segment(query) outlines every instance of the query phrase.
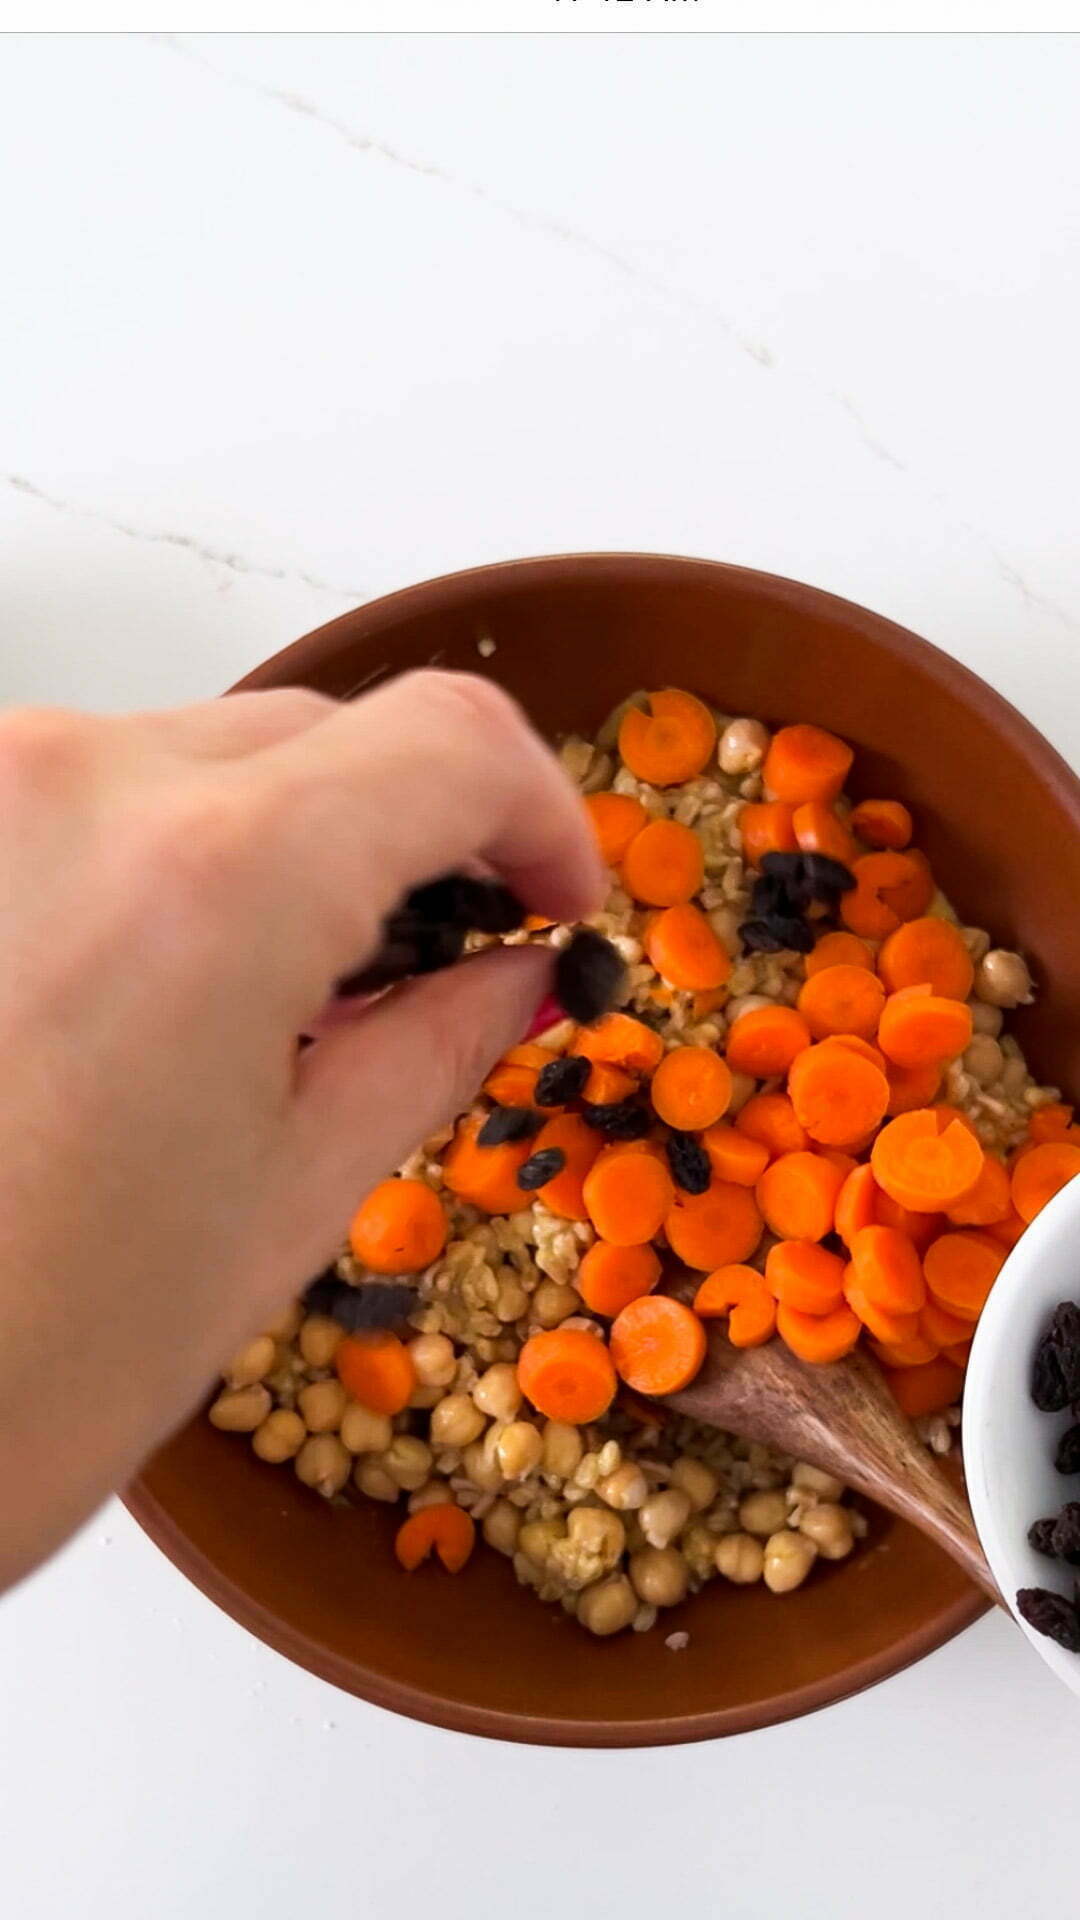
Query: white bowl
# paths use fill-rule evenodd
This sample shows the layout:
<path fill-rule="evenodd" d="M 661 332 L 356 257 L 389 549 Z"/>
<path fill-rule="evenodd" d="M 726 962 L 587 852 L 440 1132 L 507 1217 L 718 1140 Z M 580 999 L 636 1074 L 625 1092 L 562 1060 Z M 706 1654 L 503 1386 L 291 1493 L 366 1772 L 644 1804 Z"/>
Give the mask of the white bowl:
<path fill-rule="evenodd" d="M 997 1585 L 1029 1641 L 1044 1661 L 1074 1693 L 1080 1694 L 1080 1657 L 1030 1628 L 1014 1610 L 1017 1589 L 1038 1585 L 1068 1594 L 1073 1570 L 1034 1551 L 1025 1537 L 1033 1520 L 1057 1512 L 1068 1499 L 1080 1499 L 1080 1476 L 1062 1476 L 1052 1463 L 1057 1440 L 1073 1419 L 1068 1410 L 1059 1414 L 1041 1413 L 1030 1396 L 1031 1367 L 1036 1346 L 1058 1302 L 1080 1300 L 1080 1180 L 1064 1188 L 1038 1215 L 1007 1258 L 980 1319 L 965 1382 L 963 1426 L 964 1467 L 974 1521 Z"/>

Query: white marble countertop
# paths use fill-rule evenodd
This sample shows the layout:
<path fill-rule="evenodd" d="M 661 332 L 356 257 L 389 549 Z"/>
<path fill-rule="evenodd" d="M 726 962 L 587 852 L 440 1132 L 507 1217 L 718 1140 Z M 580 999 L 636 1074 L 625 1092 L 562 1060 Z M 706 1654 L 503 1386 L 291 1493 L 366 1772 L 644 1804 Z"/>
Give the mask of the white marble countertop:
<path fill-rule="evenodd" d="M 7 38 L 0 70 L 3 268 L 0 696 L 110 708 L 212 694 L 298 633 L 383 590 L 485 559 L 572 548 L 646 548 L 706 554 L 792 574 L 853 597 L 916 629 L 976 667 L 1080 761 L 1077 336 L 1080 329 L 1080 179 L 1074 135 L 1080 40 L 1056 39 L 626 38 Z M 639 1920 L 678 1904 L 740 1920 L 998 1917 L 1074 1899 L 1079 1752 L 1077 1711 L 1003 1619 L 989 1619 L 907 1674 L 821 1716 L 728 1743 L 649 1756 L 502 1750 L 389 1718 L 291 1668 L 213 1610 L 114 1508 L 0 1609 L 0 1801 L 7 1906 L 16 1920 L 352 1917 L 586 1914 L 600 1900 Z"/>

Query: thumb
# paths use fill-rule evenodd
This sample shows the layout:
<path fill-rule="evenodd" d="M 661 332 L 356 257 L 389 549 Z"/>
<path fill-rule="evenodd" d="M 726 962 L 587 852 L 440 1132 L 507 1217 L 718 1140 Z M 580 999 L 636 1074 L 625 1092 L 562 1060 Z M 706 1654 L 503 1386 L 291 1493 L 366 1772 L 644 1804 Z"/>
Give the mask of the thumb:
<path fill-rule="evenodd" d="M 336 1028 L 302 1055 L 293 1129 L 290 1210 L 295 1229 L 311 1241 L 301 1250 L 311 1263 L 325 1256 L 328 1232 L 335 1243 L 365 1192 L 404 1160 L 424 1139 L 469 1104 L 494 1061 L 521 1038 L 552 981 L 554 955 L 548 948 L 495 949 L 394 991 L 345 1026 Z"/>

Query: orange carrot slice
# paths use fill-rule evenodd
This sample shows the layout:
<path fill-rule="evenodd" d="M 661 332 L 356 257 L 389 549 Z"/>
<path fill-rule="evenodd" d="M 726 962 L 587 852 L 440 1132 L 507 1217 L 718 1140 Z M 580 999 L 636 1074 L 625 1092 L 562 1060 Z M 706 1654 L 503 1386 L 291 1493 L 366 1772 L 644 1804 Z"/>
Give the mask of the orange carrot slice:
<path fill-rule="evenodd" d="M 757 1270 L 742 1264 L 730 1264 L 715 1270 L 700 1286 L 694 1299 L 694 1311 L 703 1319 L 728 1316 L 728 1336 L 733 1346 L 745 1348 L 763 1344 L 772 1337 L 776 1326 L 776 1303 L 772 1293 Z"/>
<path fill-rule="evenodd" d="M 682 1303 L 664 1295 L 650 1295 L 627 1304 L 611 1328 L 611 1352 L 617 1374 L 632 1390 L 652 1396 L 670 1395 L 685 1386 L 698 1374 L 706 1354 L 706 1335 L 700 1318 Z"/>
<path fill-rule="evenodd" d="M 475 1546 L 476 1528 L 472 1518 L 454 1503 L 444 1503 L 423 1508 L 406 1519 L 398 1530 L 395 1540 L 395 1556 L 406 1571 L 413 1572 L 434 1550 L 446 1571 L 457 1574 L 465 1566 Z"/>
<path fill-rule="evenodd" d="M 770 1249 L 766 1259 L 765 1278 L 771 1292 L 782 1304 L 801 1312 L 819 1316 L 834 1312 L 843 1303 L 844 1263 L 838 1256 L 815 1244 L 792 1240 L 780 1240 Z"/>
<path fill-rule="evenodd" d="M 606 1412 L 615 1395 L 617 1380 L 611 1354 L 601 1339 L 584 1329 L 559 1328 L 531 1335 L 522 1348 L 517 1361 L 518 1386 L 533 1407 L 547 1418 L 579 1426 L 598 1419 Z"/>
<path fill-rule="evenodd" d="M 809 1315 L 782 1304 L 777 1308 L 777 1331 L 793 1353 L 805 1361 L 815 1364 L 826 1364 L 837 1361 L 850 1352 L 858 1342 L 861 1329 L 859 1320 L 849 1307 L 843 1304 L 833 1312 L 822 1316 Z"/>
<path fill-rule="evenodd" d="M 664 1224 L 672 1252 L 687 1266 L 708 1273 L 724 1265 L 744 1263 L 755 1252 L 762 1234 L 762 1219 L 753 1194 L 744 1186 L 714 1180 L 704 1194 L 696 1195 L 677 1192 Z"/>
<path fill-rule="evenodd" d="M 375 1273 L 397 1274 L 418 1272 L 432 1263 L 444 1249 L 447 1237 L 447 1220 L 439 1196 L 421 1180 L 400 1178 L 384 1180 L 369 1192 L 351 1221 L 349 1232 L 350 1248 L 357 1261 Z"/>
<path fill-rule="evenodd" d="M 618 747 L 621 758 L 637 778 L 656 788 L 679 785 L 702 772 L 712 755 L 716 740 L 716 725 L 708 708 L 693 695 L 677 689 L 666 689 L 648 695 L 648 712 L 632 706 L 624 715 L 619 728 Z"/>

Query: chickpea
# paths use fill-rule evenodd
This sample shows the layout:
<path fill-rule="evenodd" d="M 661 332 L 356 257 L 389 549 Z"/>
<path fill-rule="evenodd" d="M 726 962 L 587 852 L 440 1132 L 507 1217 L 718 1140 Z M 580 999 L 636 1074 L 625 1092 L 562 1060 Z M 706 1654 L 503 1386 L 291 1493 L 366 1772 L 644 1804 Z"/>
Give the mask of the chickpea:
<path fill-rule="evenodd" d="M 277 1343 L 286 1345 L 293 1341 L 299 1330 L 303 1317 L 303 1310 L 299 1302 L 294 1302 L 272 1323 L 266 1329 L 267 1334 Z"/>
<path fill-rule="evenodd" d="M 328 1498 L 338 1493 L 348 1479 L 351 1463 L 350 1457 L 337 1435 L 324 1432 L 308 1438 L 296 1455 L 294 1465 L 297 1476 L 302 1483 Z"/>
<path fill-rule="evenodd" d="M 962 1057 L 963 1069 L 983 1088 L 991 1086 L 1001 1079 L 1005 1065 L 1005 1057 L 996 1038 L 984 1033 L 973 1033 L 972 1039 Z"/>
<path fill-rule="evenodd" d="M 529 1302 L 527 1293 L 519 1280 L 512 1276 L 506 1276 L 500 1280 L 498 1292 L 494 1306 L 495 1317 L 504 1325 L 513 1323 L 527 1312 Z"/>
<path fill-rule="evenodd" d="M 496 1492 L 503 1486 L 503 1476 L 493 1445 L 488 1444 L 491 1438 L 490 1434 L 484 1440 L 472 1442 L 464 1451 L 462 1469 L 472 1484 L 486 1492 Z"/>
<path fill-rule="evenodd" d="M 488 1511 L 482 1522 L 482 1533 L 487 1544 L 508 1557 L 512 1557 L 517 1548 L 521 1524 L 520 1512 L 508 1500 L 498 1500 Z"/>
<path fill-rule="evenodd" d="M 815 1492 L 824 1501 L 838 1501 L 845 1490 L 843 1483 L 833 1475 L 809 1463 L 798 1462 L 791 1476 L 792 1486 Z"/>
<path fill-rule="evenodd" d="M 722 773 L 733 776 L 756 771 L 762 764 L 770 744 L 770 735 L 761 722 L 755 719 L 743 717 L 732 720 L 721 734 L 717 749 L 718 762 Z"/>
<path fill-rule="evenodd" d="M 379 1457 L 379 1464 L 400 1489 L 411 1492 L 422 1486 L 429 1476 L 433 1463 L 432 1450 L 423 1440 L 408 1434 L 395 1434 L 387 1451 Z"/>
<path fill-rule="evenodd" d="M 516 1366 L 505 1363 L 496 1363 L 485 1371 L 472 1386 L 471 1393 L 474 1405 L 491 1418 L 504 1421 L 513 1421 L 521 1405 L 522 1394 L 518 1384 Z"/>
<path fill-rule="evenodd" d="M 826 1501 L 804 1512 L 799 1523 L 799 1531 L 815 1545 L 819 1554 L 827 1560 L 840 1560 L 852 1552 L 853 1536 L 848 1514 L 842 1506 Z"/>
<path fill-rule="evenodd" d="M 341 1327 L 327 1316 L 309 1315 L 304 1320 L 299 1331 L 298 1343 L 301 1356 L 311 1368 L 329 1368 L 344 1335 Z"/>
<path fill-rule="evenodd" d="M 581 1306 L 580 1298 L 575 1289 L 569 1284 L 546 1278 L 537 1286 L 532 1298 L 532 1316 L 542 1328 L 550 1329 L 559 1325 Z"/>
<path fill-rule="evenodd" d="M 277 1408 L 271 1412 L 253 1434 L 252 1445 L 257 1457 L 269 1463 L 280 1464 L 296 1455 L 306 1436 L 305 1425 L 298 1413 L 285 1408 Z"/>
<path fill-rule="evenodd" d="M 638 1595 L 646 1604 L 659 1607 L 675 1605 L 685 1597 L 688 1584 L 688 1569 L 683 1557 L 674 1546 L 660 1549 L 649 1547 L 632 1556 L 629 1565 L 630 1577 Z"/>
<path fill-rule="evenodd" d="M 257 1337 L 234 1355 L 224 1371 L 224 1376 L 230 1387 L 237 1388 L 257 1383 L 273 1370 L 276 1358 L 276 1348 L 274 1340 L 267 1333 Z"/>
<path fill-rule="evenodd" d="M 390 1446 L 393 1433 L 390 1417 L 370 1410 L 353 1401 L 346 1406 L 340 1425 L 340 1438 L 351 1454 L 382 1453 Z"/>
<path fill-rule="evenodd" d="M 745 1531 L 765 1539 L 786 1525 L 787 1505 L 784 1494 L 781 1490 L 760 1490 L 747 1493 L 739 1503 L 738 1515 L 740 1527 Z"/>
<path fill-rule="evenodd" d="M 429 1507 L 454 1503 L 454 1495 L 445 1481 L 440 1479 L 427 1480 L 421 1487 L 411 1491 L 407 1505 L 410 1515 Z"/>
<path fill-rule="evenodd" d="M 648 1494 L 648 1486 L 641 1468 L 632 1462 L 624 1462 L 607 1475 L 598 1481 L 596 1491 L 606 1504 L 620 1511 L 636 1510 L 643 1506 Z"/>
<path fill-rule="evenodd" d="M 508 1480 L 522 1479 L 539 1467 L 544 1445 L 539 1430 L 528 1421 L 514 1421 L 501 1429 L 493 1449 L 503 1477 Z"/>
<path fill-rule="evenodd" d="M 551 1420 L 546 1423 L 543 1432 L 543 1471 L 552 1478 L 563 1481 L 571 1479 L 580 1463 L 584 1451 L 582 1439 L 578 1429 L 567 1423 Z"/>
<path fill-rule="evenodd" d="M 358 1461 L 354 1467 L 353 1478 L 356 1488 L 369 1498 L 388 1503 L 396 1502 L 401 1490 L 377 1459 L 369 1456 Z"/>
<path fill-rule="evenodd" d="M 454 1393 L 446 1396 L 432 1411 L 430 1423 L 430 1435 L 434 1447 L 464 1447 L 479 1437 L 485 1426 L 484 1416 L 466 1393 Z"/>
<path fill-rule="evenodd" d="M 990 947 L 990 936 L 985 930 L 973 927 L 961 927 L 959 931 L 970 958 L 976 966 L 984 959 Z"/>
<path fill-rule="evenodd" d="M 731 959 L 736 958 L 741 951 L 742 942 L 740 930 L 741 915 L 731 906 L 720 906 L 710 910 L 707 916 L 710 926 Z"/>
<path fill-rule="evenodd" d="M 991 949 L 981 961 L 976 971 L 975 992 L 979 999 L 1000 1008 L 1013 1008 L 1031 1003 L 1034 999 L 1034 987 L 1028 967 L 1020 954 L 1002 949 Z"/>
<path fill-rule="evenodd" d="M 241 1387 L 227 1389 L 220 1394 L 209 1409 L 209 1419 L 214 1426 L 222 1430 L 237 1432 L 254 1432 L 271 1412 L 272 1398 L 264 1385 L 254 1383 Z"/>
<path fill-rule="evenodd" d="M 813 1542 L 800 1533 L 785 1529 L 774 1534 L 767 1540 L 764 1550 L 764 1580 L 770 1591 L 779 1594 L 794 1590 L 804 1581 L 817 1555 L 817 1549 Z"/>
<path fill-rule="evenodd" d="M 579 1595 L 576 1618 L 592 1633 L 602 1637 L 620 1632 L 630 1625 L 637 1610 L 638 1601 L 631 1583 L 624 1577 L 620 1576 L 588 1587 Z"/>
<path fill-rule="evenodd" d="M 999 1008 L 981 1000 L 973 999 L 966 1002 L 972 1017 L 974 1035 L 985 1035 L 995 1039 L 1000 1036 L 1004 1022 L 1003 1011 Z"/>
<path fill-rule="evenodd" d="M 667 1547 L 678 1535 L 689 1519 L 692 1510 L 689 1496 L 680 1488 L 672 1488 L 652 1494 L 644 1503 L 639 1514 L 641 1529 L 646 1543 L 657 1548 Z"/>
<path fill-rule="evenodd" d="M 408 1350 L 411 1357 L 419 1386 L 423 1388 L 444 1388 L 453 1382 L 457 1364 L 453 1343 L 446 1335 L 438 1333 L 421 1333 L 408 1343 Z"/>
<path fill-rule="evenodd" d="M 566 1537 L 567 1527 L 561 1520 L 553 1518 L 529 1522 L 521 1526 L 517 1543 L 517 1551 L 536 1566 L 543 1566 L 557 1543 Z"/>
<path fill-rule="evenodd" d="M 685 1529 L 680 1539 L 679 1547 L 691 1575 L 697 1583 L 702 1584 L 712 1577 L 716 1570 L 716 1556 L 717 1538 L 702 1522 L 695 1521 Z"/>
<path fill-rule="evenodd" d="M 716 1544 L 715 1561 L 717 1571 L 734 1584 L 753 1584 L 762 1578 L 765 1554 L 761 1541 L 748 1534 L 736 1532 L 722 1537 Z"/>
<path fill-rule="evenodd" d="M 340 1382 L 334 1378 L 310 1384 L 300 1389 L 297 1395 L 297 1407 L 310 1433 L 332 1432 L 339 1429 L 348 1403 L 346 1393 Z"/>
<path fill-rule="evenodd" d="M 671 1472 L 670 1485 L 685 1493 L 690 1502 L 692 1511 L 701 1512 L 711 1505 L 716 1496 L 719 1484 L 717 1475 L 705 1463 L 685 1454 L 675 1462 Z"/>
<path fill-rule="evenodd" d="M 625 1549 L 625 1530 L 622 1522 L 616 1514 L 608 1509 L 581 1506 L 571 1510 L 567 1522 L 567 1532 L 575 1546 L 588 1553 L 592 1553 L 606 1565 L 615 1566 Z"/>
<path fill-rule="evenodd" d="M 412 1410 L 429 1411 L 435 1407 L 443 1396 L 443 1389 L 438 1387 L 425 1387 L 417 1386 L 410 1395 L 406 1406 Z"/>

